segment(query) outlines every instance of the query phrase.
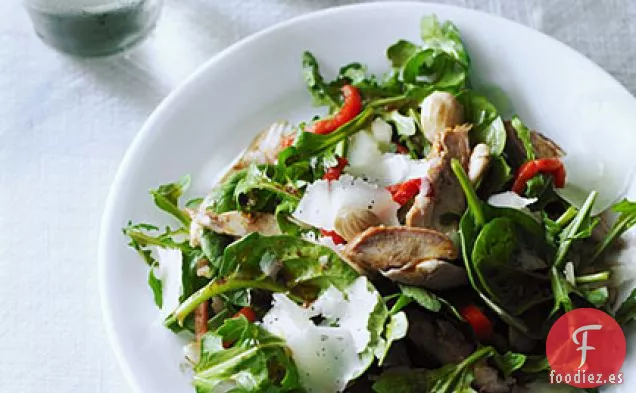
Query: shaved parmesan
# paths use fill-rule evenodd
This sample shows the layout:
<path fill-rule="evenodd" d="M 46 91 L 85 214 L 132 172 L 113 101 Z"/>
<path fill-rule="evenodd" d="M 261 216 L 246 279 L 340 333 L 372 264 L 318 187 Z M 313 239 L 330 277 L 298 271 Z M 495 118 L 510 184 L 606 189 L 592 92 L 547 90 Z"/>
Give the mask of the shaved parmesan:
<path fill-rule="evenodd" d="M 180 250 L 175 249 L 156 247 L 156 251 L 158 263 L 158 268 L 157 277 L 162 283 L 162 301 L 161 316 L 164 318 L 170 315 L 180 304 L 179 300 L 183 293 L 182 274 L 182 254 Z"/>
<path fill-rule="evenodd" d="M 409 179 L 427 176 L 429 165 L 426 160 L 415 160 L 403 154 L 386 153 L 387 148 L 391 142 L 392 130 L 390 125 L 380 118 L 376 118 L 371 125 L 371 131 L 362 131 L 355 134 L 351 137 L 347 155 L 348 165 L 344 171 L 355 176 L 365 178 L 372 182 L 381 186 L 386 186 L 403 182 Z"/>
<path fill-rule="evenodd" d="M 309 225 L 327 230 L 334 230 L 334 224 L 338 211 L 345 207 L 369 209 L 379 218 L 382 224 L 389 225 L 398 225 L 397 212 L 400 205 L 393 201 L 391 194 L 385 189 L 348 175 L 343 175 L 340 179 L 332 181 L 319 180 L 309 185 L 304 195 L 293 214 L 294 218 Z"/>
<path fill-rule="evenodd" d="M 339 392 L 344 390 L 348 382 L 361 372 L 367 363 L 358 355 L 365 350 L 370 343 L 369 319 L 379 300 L 378 295 L 369 285 L 366 277 L 358 277 L 344 293 L 333 287 L 328 288 L 314 303 L 310 308 L 306 309 L 298 305 L 282 294 L 274 294 L 273 308 L 263 317 L 263 327 L 271 333 L 284 338 L 292 353 L 292 357 L 299 371 L 301 383 L 308 392 L 323 393 Z M 310 319 L 320 315 L 325 319 L 318 326 Z"/>
<path fill-rule="evenodd" d="M 495 207 L 510 208 L 520 210 L 525 208 L 530 205 L 534 203 L 539 199 L 535 198 L 526 198 L 519 196 L 516 192 L 508 191 L 497 194 L 491 195 L 488 200 L 488 204 Z"/>

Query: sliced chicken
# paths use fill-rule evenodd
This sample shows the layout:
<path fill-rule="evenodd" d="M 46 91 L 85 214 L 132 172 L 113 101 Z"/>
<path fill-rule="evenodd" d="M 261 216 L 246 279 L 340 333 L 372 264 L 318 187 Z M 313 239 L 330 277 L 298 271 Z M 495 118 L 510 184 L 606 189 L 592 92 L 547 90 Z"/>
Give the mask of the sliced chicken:
<path fill-rule="evenodd" d="M 490 147 L 486 144 L 480 143 L 474 147 L 472 152 L 470 156 L 468 167 L 468 176 L 470 180 L 473 185 L 478 185 L 488 170 L 490 164 L 491 158 Z"/>
<path fill-rule="evenodd" d="M 208 211 L 203 212 L 192 212 L 192 222 L 190 232 L 190 237 L 191 243 L 195 246 L 199 244 L 202 230 L 206 228 L 218 233 L 224 234 L 236 237 L 242 237 L 248 234 L 256 232 L 266 236 L 272 236 L 281 234 L 276 218 L 273 214 L 267 213 L 245 213 L 237 211 L 232 211 L 218 214 Z"/>
<path fill-rule="evenodd" d="M 468 134 L 471 125 L 462 125 L 450 130 L 445 131 L 438 135 L 429 154 L 428 159 L 431 163 L 427 176 L 431 187 L 422 190 L 416 197 L 413 204 L 406 217 L 406 226 L 429 228 L 448 233 L 456 231 L 459 219 L 465 210 L 465 201 L 464 194 L 451 168 L 451 159 L 458 159 L 464 168 L 467 169 L 470 155 L 470 150 Z"/>
<path fill-rule="evenodd" d="M 287 147 L 285 141 L 292 137 L 293 133 L 292 127 L 287 122 L 276 122 L 266 129 L 260 132 L 252 141 L 244 152 L 236 160 L 232 166 L 222 178 L 219 183 L 221 183 L 228 179 L 232 174 L 247 167 L 252 163 L 261 164 L 276 164 L 279 153 Z"/>
<path fill-rule="evenodd" d="M 467 281 L 465 270 L 447 261 L 458 258 L 458 252 L 452 241 L 446 235 L 430 229 L 405 227 L 388 227 L 380 226 L 370 228 L 356 236 L 342 251 L 344 258 L 358 270 L 372 276 L 378 272 L 395 281 L 413 285 L 423 286 L 432 289 L 444 289 L 464 285 Z"/>

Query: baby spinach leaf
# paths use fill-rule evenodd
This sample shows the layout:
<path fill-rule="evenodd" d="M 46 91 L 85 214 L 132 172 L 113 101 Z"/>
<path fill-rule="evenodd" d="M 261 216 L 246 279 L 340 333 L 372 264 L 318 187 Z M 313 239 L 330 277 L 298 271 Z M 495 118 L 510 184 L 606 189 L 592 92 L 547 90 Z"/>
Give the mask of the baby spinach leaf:
<path fill-rule="evenodd" d="M 259 326 L 249 322 L 244 316 L 237 318 L 228 319 L 214 332 L 207 333 L 203 338 L 201 345 L 200 361 L 195 367 L 194 383 L 197 393 L 212 393 L 220 391 L 253 392 L 289 392 L 301 390 L 297 368 L 290 356 L 284 340 L 272 335 Z M 232 344 L 228 349 L 224 348 L 223 342 Z"/>
<path fill-rule="evenodd" d="M 406 336 L 409 324 L 405 312 L 398 312 L 390 315 L 389 321 L 386 327 L 385 334 L 385 343 L 384 350 L 382 355 L 378 357 L 378 362 L 381 367 L 393 343 L 394 342 L 400 340 Z"/>
<path fill-rule="evenodd" d="M 528 357 L 524 354 L 511 352 L 509 351 L 502 355 L 495 353 L 493 358 L 494 362 L 497 367 L 503 374 L 504 378 L 509 378 L 514 371 L 521 369 L 525 364 Z"/>
<path fill-rule="evenodd" d="M 501 155 L 506 145 L 506 133 L 504 124 L 495 106 L 486 98 L 471 91 L 467 90 L 459 94 L 458 98 L 464 107 L 466 122 L 472 123 L 473 127 L 470 132 L 471 144 L 485 143 L 490 147 L 491 153 L 495 158 Z"/>

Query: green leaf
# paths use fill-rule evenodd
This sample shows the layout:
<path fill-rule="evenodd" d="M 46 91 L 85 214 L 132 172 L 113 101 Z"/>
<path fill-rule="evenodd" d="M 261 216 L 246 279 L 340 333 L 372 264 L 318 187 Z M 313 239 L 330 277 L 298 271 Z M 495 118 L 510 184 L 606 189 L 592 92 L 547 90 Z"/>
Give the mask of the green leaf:
<path fill-rule="evenodd" d="M 470 385 L 475 378 L 472 372 L 472 367 L 476 362 L 493 356 L 497 352 L 491 347 L 481 347 L 457 365 L 453 364 L 449 364 L 435 370 L 431 370 L 428 374 L 428 388 L 427 392 L 435 393 L 474 392 Z"/>
<path fill-rule="evenodd" d="M 471 144 L 486 143 L 490 148 L 492 156 L 497 157 L 501 155 L 506 145 L 506 133 L 504 124 L 495 106 L 486 98 L 471 91 L 465 91 L 457 97 L 464 107 L 465 115 L 465 121 L 473 124 L 470 134 Z"/>
<path fill-rule="evenodd" d="M 267 171 L 270 168 L 266 166 L 259 166 L 255 164 L 251 164 L 248 168 L 246 174 L 236 185 L 234 192 L 234 197 L 238 206 L 241 200 L 246 199 L 251 201 L 241 207 L 242 210 L 251 211 L 266 211 L 265 206 L 273 199 L 276 201 L 290 201 L 296 204 L 300 199 L 290 192 L 281 184 L 276 182 L 268 176 Z"/>
<path fill-rule="evenodd" d="M 149 269 L 148 278 L 148 283 L 153 293 L 153 298 L 155 303 L 157 307 L 161 309 L 163 305 L 162 288 L 162 281 L 155 276 L 155 269 L 158 265 L 156 261 Z"/>
<path fill-rule="evenodd" d="M 441 24 L 435 15 L 430 15 L 422 18 L 420 26 L 421 30 L 421 37 L 426 48 L 434 48 L 448 54 L 461 64 L 466 70 L 469 66 L 470 60 L 461 40 L 461 36 L 458 29 L 451 21 L 446 21 Z"/>
<path fill-rule="evenodd" d="M 328 106 L 333 110 L 339 106 L 338 90 L 333 91 L 324 80 L 320 72 L 319 66 L 315 58 L 312 53 L 307 51 L 303 53 L 302 60 L 303 74 L 306 85 L 313 98 L 314 105 L 319 106 Z"/>
<path fill-rule="evenodd" d="M 281 339 L 270 334 L 258 325 L 249 323 L 245 317 L 228 319 L 214 332 L 207 333 L 202 339 L 200 361 L 195 367 L 195 374 L 193 380 L 197 393 L 215 393 L 221 391 L 244 392 L 288 392 L 301 390 L 297 368 L 289 355 L 285 342 Z M 233 343 L 228 349 L 223 348 L 223 342 Z"/>
<path fill-rule="evenodd" d="M 467 71 L 465 67 L 459 63 L 452 57 L 446 53 L 435 49 L 425 49 L 417 52 L 407 60 L 402 69 L 402 78 L 405 83 L 415 85 L 424 86 L 428 92 L 435 90 L 444 90 L 459 91 L 465 87 L 467 76 Z"/>
<path fill-rule="evenodd" d="M 513 127 L 516 132 L 517 136 L 522 143 L 526 154 L 526 161 L 530 161 L 535 160 L 536 156 L 535 150 L 531 140 L 531 133 L 529 128 L 523 123 L 519 117 L 515 115 L 512 119 L 511 123 Z"/>
<path fill-rule="evenodd" d="M 252 233 L 233 243 L 225 249 L 223 260 L 219 269 L 218 278 L 210 282 L 183 302 L 172 315 L 164 323 L 171 326 L 175 320 L 181 322 L 200 304 L 211 297 L 244 289 L 261 289 L 272 292 L 281 292 L 286 293 L 295 300 L 306 301 L 315 299 L 320 291 L 332 285 L 341 290 L 353 282 L 358 275 L 351 267 L 340 259 L 331 249 L 293 236 L 285 235 L 267 237 L 256 233 Z M 276 272 L 275 278 L 271 277 Z"/>
<path fill-rule="evenodd" d="M 359 63 L 350 63 L 340 69 L 339 74 L 339 78 L 347 80 L 351 85 L 357 86 L 363 84 L 366 80 L 367 82 L 366 67 Z"/>
<path fill-rule="evenodd" d="M 591 258 L 592 262 L 598 259 L 610 246 L 628 230 L 636 224 L 636 202 L 632 202 L 626 199 L 625 199 L 613 206 L 612 210 L 620 215 L 619 216 L 608 233 L 600 244 L 596 248 Z"/>
<path fill-rule="evenodd" d="M 409 58 L 415 54 L 419 50 L 418 46 L 408 41 L 404 40 L 400 40 L 392 45 L 387 49 L 387 57 L 391 62 L 393 67 L 399 68 L 403 66 Z"/>
<path fill-rule="evenodd" d="M 232 239 L 230 237 L 205 229 L 201 236 L 201 249 L 204 255 L 207 259 L 212 270 L 212 275 L 215 275 L 221 265 L 225 248 L 231 243 Z"/>
<path fill-rule="evenodd" d="M 386 115 L 385 119 L 395 125 L 398 135 L 405 136 L 411 136 L 416 134 L 417 130 L 415 121 L 412 116 L 407 116 L 400 114 L 398 110 L 393 110 Z"/>
<path fill-rule="evenodd" d="M 399 287 L 402 292 L 402 295 L 407 298 L 418 303 L 422 307 L 430 311 L 435 312 L 439 312 L 442 307 L 442 303 L 438 297 L 434 294 L 423 288 L 419 287 L 410 286 L 399 284 Z M 393 313 L 400 310 L 392 310 Z"/>
<path fill-rule="evenodd" d="M 629 296 L 621 305 L 615 314 L 615 318 L 619 324 L 625 324 L 633 320 L 636 316 L 636 289 L 634 289 Z"/>
<path fill-rule="evenodd" d="M 502 192 L 507 184 L 512 180 L 512 169 L 506 160 L 502 155 L 491 159 L 490 167 L 484 179 L 477 186 L 481 195 L 491 195 L 497 193 Z"/>
<path fill-rule="evenodd" d="M 558 269 L 563 267 L 569 250 L 573 242 L 581 231 L 586 231 L 589 226 L 591 225 L 590 220 L 592 208 L 598 194 L 596 191 L 592 191 L 575 217 L 564 229 L 559 236 L 560 238 L 560 243 L 555 256 L 554 266 Z"/>
<path fill-rule="evenodd" d="M 395 314 L 391 314 L 389 322 L 387 325 L 385 333 L 385 342 L 386 340 L 385 349 L 380 357 L 379 355 L 379 365 L 382 365 L 386 357 L 393 342 L 400 340 L 406 336 L 409 324 L 405 312 L 400 312 Z"/>
<path fill-rule="evenodd" d="M 497 367 L 503 374 L 504 378 L 508 378 L 511 374 L 517 370 L 521 369 L 524 365 L 527 359 L 526 355 L 519 353 L 515 353 L 509 351 L 502 355 L 495 353 L 493 359 Z"/>
<path fill-rule="evenodd" d="M 154 201 L 158 208 L 170 214 L 180 221 L 184 226 L 189 227 L 191 219 L 189 215 L 183 210 L 179 208 L 179 199 L 189 187 L 191 181 L 189 176 L 185 176 L 178 182 L 172 183 L 159 186 L 157 189 L 149 191 Z"/>
<path fill-rule="evenodd" d="M 295 201 L 287 199 L 280 203 L 276 208 L 275 214 L 276 218 L 279 228 L 283 234 L 291 235 L 296 236 L 300 236 L 303 232 L 303 228 L 302 228 L 294 222 L 289 219 L 295 210 L 298 203 Z"/>
<path fill-rule="evenodd" d="M 534 374 L 549 370 L 550 368 L 549 362 L 545 356 L 530 355 L 526 355 L 526 360 L 524 364 L 521 368 L 522 372 L 530 374 Z"/>
<path fill-rule="evenodd" d="M 207 209 L 212 211 L 218 214 L 230 211 L 240 210 L 234 195 L 237 184 L 245 178 L 247 174 L 247 169 L 243 169 L 234 173 L 225 181 L 214 189 L 209 197 L 210 201 L 209 205 Z"/>

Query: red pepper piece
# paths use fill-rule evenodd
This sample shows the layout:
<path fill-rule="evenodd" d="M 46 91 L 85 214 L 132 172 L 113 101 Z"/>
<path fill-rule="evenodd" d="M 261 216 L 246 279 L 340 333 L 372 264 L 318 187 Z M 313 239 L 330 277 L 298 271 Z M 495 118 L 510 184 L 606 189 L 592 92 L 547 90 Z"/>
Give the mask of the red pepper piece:
<path fill-rule="evenodd" d="M 342 157 L 338 157 L 337 160 L 338 162 L 336 166 L 328 168 L 323 176 L 323 179 L 330 181 L 334 180 L 338 180 L 342 174 L 347 164 L 348 166 L 348 160 Z"/>
<path fill-rule="evenodd" d="M 328 134 L 334 131 L 341 126 L 350 121 L 358 115 L 362 108 L 362 100 L 359 92 L 357 88 L 351 85 L 346 85 L 341 88 L 344 103 L 339 111 L 331 117 L 317 121 L 306 131 L 318 134 Z"/>
<path fill-rule="evenodd" d="M 400 154 L 408 154 L 408 148 L 403 145 L 399 143 L 396 143 L 396 152 Z"/>
<path fill-rule="evenodd" d="M 404 205 L 418 194 L 422 185 L 422 178 L 414 178 L 398 184 L 386 187 L 386 188 L 392 195 L 393 200 L 402 206 Z"/>
<path fill-rule="evenodd" d="M 514 184 L 513 182 L 512 191 L 521 195 L 525 189 L 528 181 L 540 173 L 548 174 L 552 176 L 555 187 L 560 188 L 564 187 L 566 176 L 565 168 L 562 162 L 557 158 L 543 158 L 524 163 L 519 169 Z"/>
<path fill-rule="evenodd" d="M 339 235 L 338 233 L 332 230 L 331 231 L 323 229 L 320 230 L 322 236 L 329 237 L 331 237 L 335 244 L 339 245 L 340 244 L 345 244 L 346 240 Z"/>
<path fill-rule="evenodd" d="M 492 336 L 493 332 L 493 328 L 492 323 L 488 318 L 477 306 L 471 304 L 462 308 L 461 308 L 460 312 L 463 317 L 471 326 L 477 337 L 481 340 L 488 340 Z"/>

